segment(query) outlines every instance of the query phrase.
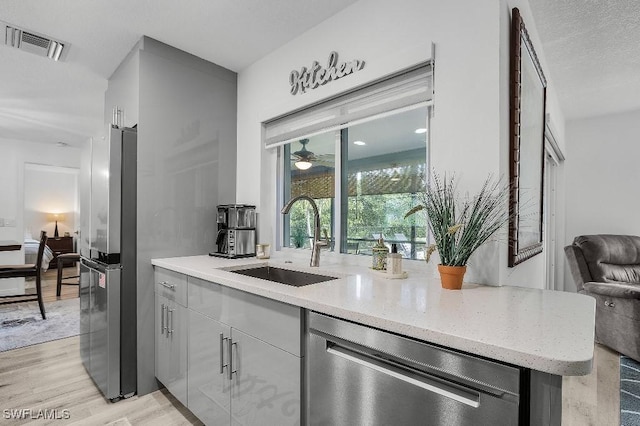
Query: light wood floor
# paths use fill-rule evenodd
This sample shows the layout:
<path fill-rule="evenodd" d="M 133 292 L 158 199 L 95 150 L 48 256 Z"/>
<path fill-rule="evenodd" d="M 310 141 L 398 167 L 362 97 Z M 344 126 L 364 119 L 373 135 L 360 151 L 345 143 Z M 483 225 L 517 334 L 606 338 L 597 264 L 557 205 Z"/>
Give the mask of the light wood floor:
<path fill-rule="evenodd" d="M 68 338 L 0 353 L 0 425 L 46 424 L 99 425 L 125 426 L 130 425 L 203 425 L 187 409 L 163 389 L 141 397 L 136 396 L 113 404 L 104 398 L 86 372 L 81 361 L 79 351 L 79 336 Z M 57 269 L 44 272 L 42 283 L 43 297 L 45 304 L 56 300 L 78 298 L 78 286 L 62 285 L 60 298 L 56 296 Z M 18 420 L 5 418 L 5 410 L 21 410 L 32 410 L 25 413 L 25 418 Z M 63 269 L 63 277 L 77 275 L 77 270 L 73 267 L 68 267 Z M 44 414 L 57 415 L 58 419 L 43 419 Z M 27 283 L 27 288 L 34 285 Z"/>
<path fill-rule="evenodd" d="M 584 376 L 563 377 L 563 403 L 562 426 L 620 426 L 620 384 L 619 353 L 613 351 L 606 347 L 595 344 L 593 368 L 591 374 Z"/>
<path fill-rule="evenodd" d="M 54 269 L 46 271 L 43 275 L 42 280 L 43 299 L 45 303 L 48 302 L 78 297 L 78 286 L 72 285 L 61 285 L 61 297 L 56 297 L 56 291 L 57 269 L 53 268 Z M 63 269 L 63 278 L 78 275 L 78 271 L 76 267 L 67 267 Z M 73 279 L 63 280 L 63 282 L 77 282 L 77 278 L 71 278 Z"/>
<path fill-rule="evenodd" d="M 22 425 L 27 424 L 115 425 L 119 426 L 134 425 L 202 425 L 199 421 L 183 406 L 164 390 L 151 393 L 141 397 L 136 396 L 112 404 L 103 397 L 86 372 L 81 362 L 79 354 L 79 336 L 68 338 L 0 353 L 0 424 Z M 6 409 L 11 410 L 30 409 L 31 413 L 21 420 L 5 420 Z M 41 409 L 57 414 L 58 420 L 46 420 L 38 417 Z"/>
<path fill-rule="evenodd" d="M 46 309 L 46 303 L 58 300 L 74 298 L 78 297 L 78 285 L 61 285 L 61 296 L 56 296 L 57 274 L 57 269 L 53 268 L 46 271 L 42 276 L 41 284 L 42 286 L 43 299 Z M 67 267 L 63 269 L 63 283 L 70 283 L 77 282 L 77 278 L 64 279 L 64 278 L 71 277 L 78 275 L 78 269 L 75 267 Z M 31 294 L 35 293 L 35 278 L 30 278 L 25 282 L 25 286 L 27 293 Z"/>
<path fill-rule="evenodd" d="M 79 354 L 79 337 L 65 339 L 0 353 L 0 424 L 59 424 L 124 426 L 131 425 L 197 425 L 201 424 L 188 410 L 164 390 L 114 403 L 105 400 L 91 380 L 82 365 Z M 592 373 L 586 376 L 563 378 L 563 426 L 619 426 L 619 354 L 596 344 Z M 69 418 L 60 420 L 26 419 L 17 421 L 4 419 L 4 409 L 32 409 L 32 415 L 37 416 L 39 410 L 54 410 L 61 417 L 68 413 Z M 46 272 L 43 284 L 43 295 L 46 301 L 56 300 L 55 291 L 56 270 Z M 62 298 L 72 298 L 78 295 L 76 286 L 62 286 Z M 65 268 L 65 276 L 75 274 L 75 268 Z"/>

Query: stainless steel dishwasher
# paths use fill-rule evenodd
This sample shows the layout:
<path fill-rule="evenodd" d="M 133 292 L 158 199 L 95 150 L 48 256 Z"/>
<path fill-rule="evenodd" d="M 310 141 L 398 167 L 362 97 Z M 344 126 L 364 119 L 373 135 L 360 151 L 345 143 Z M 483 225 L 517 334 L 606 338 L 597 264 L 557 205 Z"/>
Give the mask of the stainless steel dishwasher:
<path fill-rule="evenodd" d="M 448 426 L 469 425 L 517 425 L 519 421 L 519 407 L 520 369 L 515 367 L 461 353 L 309 311 L 307 325 L 307 381 L 306 385 L 307 423 L 311 425 L 444 425 Z"/>

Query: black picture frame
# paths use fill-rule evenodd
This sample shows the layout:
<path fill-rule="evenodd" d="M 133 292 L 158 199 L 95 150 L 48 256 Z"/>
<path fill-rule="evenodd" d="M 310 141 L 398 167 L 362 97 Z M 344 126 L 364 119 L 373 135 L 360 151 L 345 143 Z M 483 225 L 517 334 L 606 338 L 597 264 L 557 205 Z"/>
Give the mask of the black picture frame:
<path fill-rule="evenodd" d="M 543 248 L 543 190 L 544 168 L 544 141 L 546 94 L 546 80 L 518 8 L 513 8 L 512 13 L 511 47 L 510 58 L 510 147 L 509 256 L 508 266 L 513 267 L 542 252 Z"/>

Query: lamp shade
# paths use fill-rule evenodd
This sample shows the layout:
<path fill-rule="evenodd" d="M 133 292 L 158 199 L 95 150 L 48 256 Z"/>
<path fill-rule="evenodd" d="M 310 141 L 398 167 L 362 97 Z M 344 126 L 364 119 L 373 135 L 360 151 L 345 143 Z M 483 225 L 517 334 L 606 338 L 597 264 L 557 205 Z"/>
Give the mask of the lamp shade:
<path fill-rule="evenodd" d="M 47 216 L 47 218 L 49 222 L 64 221 L 65 219 L 65 214 L 63 213 L 48 213 Z"/>
<path fill-rule="evenodd" d="M 65 219 L 65 214 L 61 213 L 50 213 L 46 216 L 50 222 L 55 222 L 54 237 L 54 238 L 58 238 L 59 236 L 58 225 L 58 221 L 64 221 Z"/>

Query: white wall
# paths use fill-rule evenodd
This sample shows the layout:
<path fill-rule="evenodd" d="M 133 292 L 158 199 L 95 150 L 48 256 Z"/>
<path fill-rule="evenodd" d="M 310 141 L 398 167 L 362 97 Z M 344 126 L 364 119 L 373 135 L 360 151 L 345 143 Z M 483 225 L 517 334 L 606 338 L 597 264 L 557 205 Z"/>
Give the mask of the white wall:
<path fill-rule="evenodd" d="M 276 215 L 274 177 L 275 154 L 264 150 L 261 144 L 261 122 L 430 58 L 431 41 L 436 44 L 435 109 L 432 129 L 431 162 L 441 171 L 455 171 L 468 183 L 484 178 L 490 171 L 497 172 L 499 167 L 498 43 L 499 31 L 499 13 L 497 0 L 489 4 L 469 1 L 446 2 L 417 0 L 407 0 L 392 3 L 381 0 L 361 0 L 239 73 L 238 104 L 238 157 L 243 159 L 238 163 L 237 202 L 257 203 L 260 215 L 259 228 L 262 241 L 274 241 L 273 223 Z M 331 50 L 337 51 L 343 60 L 361 59 L 367 62 L 363 70 L 302 95 L 290 96 L 288 78 L 290 70 L 310 65 L 314 60 L 323 63 Z M 487 280 L 497 281 L 496 269 L 490 269 Z M 256 184 L 258 170 L 261 184 Z"/>
<path fill-rule="evenodd" d="M 430 58 L 430 42 L 435 43 L 435 112 L 432 122 L 430 154 L 431 164 L 439 171 L 455 171 L 463 187 L 474 190 L 491 173 L 508 176 L 508 49 L 510 6 L 503 0 L 479 2 L 470 0 L 443 2 L 435 0 L 404 0 L 394 3 L 381 0 L 361 0 L 240 72 L 238 82 L 238 153 L 237 202 L 257 204 L 260 217 L 259 224 L 260 240 L 275 243 L 274 226 L 277 214 L 275 180 L 276 154 L 261 147 L 261 122 Z M 472 260 L 467 277 L 470 281 L 523 285 L 542 288 L 544 271 L 542 256 L 514 268 L 507 268 L 507 245 L 503 242 L 486 249 Z M 302 95 L 290 96 L 288 77 L 291 70 L 310 65 L 315 59 L 322 64 L 331 50 L 337 51 L 342 60 L 362 59 L 366 61 L 365 69 Z M 527 1 L 522 1 L 525 10 L 523 14 L 533 28 Z M 563 118 L 560 114 L 557 121 L 563 123 Z"/>
<path fill-rule="evenodd" d="M 45 230 L 49 238 L 53 238 L 56 224 L 50 220 L 50 213 L 64 213 L 64 220 L 58 221 L 58 230 L 61 237 L 67 232 L 74 237 L 77 230 L 79 217 L 78 168 L 73 168 L 53 166 L 44 166 L 39 164 L 27 163 L 25 167 L 24 184 L 24 222 L 25 236 L 27 232 L 37 240 L 40 230 Z"/>
<path fill-rule="evenodd" d="M 80 149 L 72 147 L 58 147 L 54 145 L 0 139 L 0 150 L 2 154 L 0 158 L 0 198 L 0 217 L 15 219 L 16 227 L 0 227 L 0 239 L 22 241 L 24 234 L 24 172 L 26 163 L 63 167 L 80 168 Z"/>
<path fill-rule="evenodd" d="M 565 119 L 559 104 L 552 76 L 549 68 L 529 5 L 528 0 L 500 0 L 500 88 L 499 92 L 500 112 L 500 172 L 502 176 L 509 176 L 509 110 L 510 100 L 509 93 L 511 14 L 514 7 L 518 8 L 539 60 L 547 81 L 547 88 L 546 111 L 551 121 L 555 137 L 561 150 L 566 154 L 565 144 Z M 508 267 L 508 254 L 505 246 L 500 250 L 500 283 L 504 285 L 513 285 L 540 288 L 545 288 L 545 253 L 541 253 L 513 268 Z M 564 191 L 564 165 L 559 165 L 558 172 L 557 191 L 559 195 L 558 200 L 558 211 L 556 212 L 558 235 L 563 235 L 564 215 L 564 208 L 562 195 Z M 563 265 L 561 258 L 556 261 L 556 265 Z M 557 247 L 555 252 L 562 252 L 561 247 Z M 563 239 L 557 237 L 556 242 Z M 558 276 L 562 276 L 561 270 Z"/>
<path fill-rule="evenodd" d="M 566 178 L 566 232 L 563 239 L 564 245 L 570 244 L 576 236 L 602 233 L 640 235 L 640 220 L 638 220 L 640 209 L 640 168 L 637 163 L 640 156 L 640 110 L 617 114 L 569 121 L 566 128 L 567 145 Z M 575 284 L 567 271 L 565 277 L 565 288 L 575 289 Z"/>

